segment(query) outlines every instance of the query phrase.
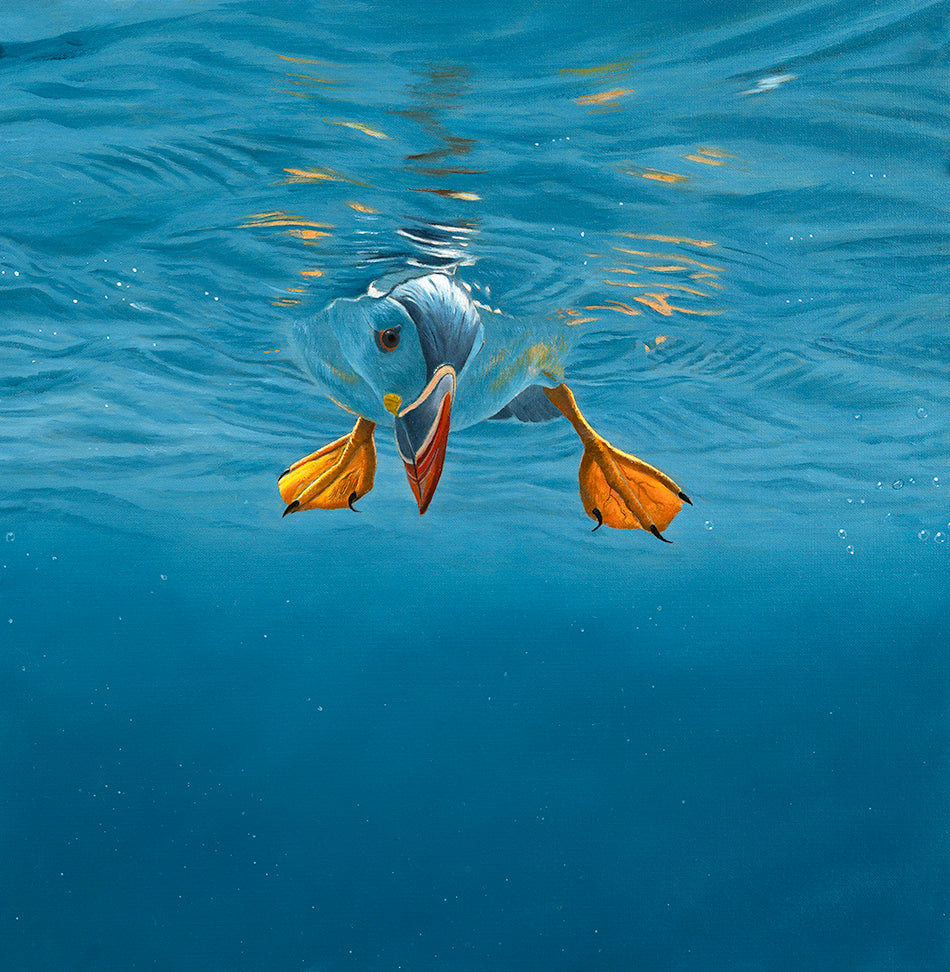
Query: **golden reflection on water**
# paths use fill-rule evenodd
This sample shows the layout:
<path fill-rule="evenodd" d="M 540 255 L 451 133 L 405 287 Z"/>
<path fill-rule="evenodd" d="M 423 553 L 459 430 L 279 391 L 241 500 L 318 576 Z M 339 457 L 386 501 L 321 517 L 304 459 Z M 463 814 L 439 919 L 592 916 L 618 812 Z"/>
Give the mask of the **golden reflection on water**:
<path fill-rule="evenodd" d="M 631 171 L 627 174 L 638 175 L 644 179 L 672 184 L 684 183 L 689 181 L 689 177 L 681 174 L 652 169 L 645 169 L 638 172 Z"/>
<path fill-rule="evenodd" d="M 682 255 L 637 250 L 616 246 L 612 249 L 617 252 L 646 258 L 649 262 L 607 267 L 603 272 L 616 275 L 665 274 L 683 274 L 693 282 L 702 277 L 706 286 L 722 289 L 715 279 L 722 268 Z M 646 292 L 630 296 L 632 301 L 643 305 L 663 316 L 671 316 L 675 313 L 698 316 L 709 316 L 719 314 L 717 309 L 702 309 L 670 303 L 671 294 L 677 293 L 702 298 L 710 298 L 708 291 L 683 283 L 660 282 L 656 281 L 644 282 L 604 278 L 602 282 L 608 286 L 641 289 Z M 716 245 L 713 241 L 626 232 L 620 232 L 621 236 L 707 248 Z M 611 302 L 606 306 L 596 308 L 613 310 L 619 313 L 629 313 L 634 310 L 628 305 Z M 692 266 L 700 266 L 704 272 L 700 274 L 692 272 Z"/>
<path fill-rule="evenodd" d="M 283 83 L 293 86 L 288 88 L 275 87 L 274 90 L 300 98 L 309 98 L 320 97 L 319 89 L 336 88 L 343 86 L 342 82 L 329 77 L 320 77 L 308 74 L 296 73 L 284 73 L 283 78 Z M 327 61 L 276 54 L 279 59 L 296 64 L 317 65 L 323 67 L 333 67 Z"/>
<path fill-rule="evenodd" d="M 303 217 L 281 211 L 271 211 L 251 215 L 246 218 L 251 222 L 241 224 L 241 228 L 251 228 L 277 226 L 306 226 L 333 229 L 333 224 L 312 222 Z"/>
<path fill-rule="evenodd" d="M 625 88 L 623 89 L 613 89 L 575 98 L 575 102 L 579 105 L 597 105 L 613 107 L 619 107 L 619 98 L 633 93 L 633 89 Z"/>
<path fill-rule="evenodd" d="M 646 257 L 651 259 L 674 260 L 682 264 L 696 265 L 707 271 L 718 273 L 724 272 L 724 268 L 701 262 L 693 258 L 679 254 L 655 253 L 615 246 L 613 250 L 627 254 Z M 657 270 L 661 268 L 647 267 L 647 269 Z M 682 269 L 678 267 L 675 269 Z"/>
<path fill-rule="evenodd" d="M 347 201 L 345 204 L 355 211 L 365 214 L 379 214 L 378 210 L 368 205 L 354 201 Z"/>
<path fill-rule="evenodd" d="M 360 122 L 345 120 L 335 120 L 323 117 L 323 121 L 328 124 L 344 127 L 357 131 L 374 138 L 381 139 L 390 139 L 391 137 L 383 132 L 372 128 Z"/>
<path fill-rule="evenodd" d="M 583 83 L 602 85 L 606 83 L 608 78 L 614 78 L 618 80 L 629 73 L 634 62 L 632 58 L 620 61 L 610 62 L 598 65 L 560 68 L 560 74 L 574 77 Z M 577 95 L 572 99 L 578 106 L 589 107 L 590 113 L 600 113 L 616 111 L 621 107 L 621 100 L 634 93 L 633 88 L 617 86 L 610 88 Z"/>
<path fill-rule="evenodd" d="M 640 291 L 630 296 L 629 301 L 609 300 L 584 305 L 583 310 L 564 308 L 554 313 L 568 326 L 598 321 L 600 316 L 588 317 L 583 313 L 609 312 L 630 317 L 643 315 L 643 306 L 665 318 L 676 315 L 711 316 L 722 313 L 719 309 L 693 306 L 689 298 L 710 299 L 712 289 L 721 290 L 724 285 L 717 280 L 725 268 L 682 253 L 664 252 L 614 245 L 611 249 L 612 254 L 586 253 L 588 260 L 603 265 L 601 283 L 605 286 Z M 618 231 L 617 235 L 630 239 L 638 239 L 706 249 L 716 245 L 715 241 L 657 234 Z M 643 345 L 644 353 L 650 353 L 674 336 L 662 333 Z M 626 278 L 644 276 L 643 281 Z M 663 275 L 667 279 L 657 279 L 657 275 Z"/>
<path fill-rule="evenodd" d="M 620 61 L 612 62 L 601 65 L 573 68 L 561 68 L 559 73 L 580 76 L 594 76 L 604 74 L 614 74 L 626 72 L 634 62 L 633 58 Z"/>
<path fill-rule="evenodd" d="M 285 168 L 284 170 L 290 177 L 282 180 L 282 184 L 290 184 L 314 182 L 342 182 L 364 187 L 368 187 L 368 184 L 349 178 L 331 169 L 323 168 L 302 169 L 298 168 Z"/>
<path fill-rule="evenodd" d="M 689 245 L 701 247 L 711 247 L 717 244 L 713 241 L 699 240 L 688 238 L 663 235 L 628 232 L 620 232 L 619 235 L 634 239 L 640 239 L 659 242 L 665 242 L 680 245 Z"/>
<path fill-rule="evenodd" d="M 308 244 L 317 243 L 319 239 L 331 236 L 332 224 L 313 222 L 303 217 L 277 211 L 268 213 L 256 214 L 249 217 L 249 222 L 241 224 L 240 228 L 248 228 L 253 229 L 264 228 L 283 227 L 288 234 L 302 240 Z"/>

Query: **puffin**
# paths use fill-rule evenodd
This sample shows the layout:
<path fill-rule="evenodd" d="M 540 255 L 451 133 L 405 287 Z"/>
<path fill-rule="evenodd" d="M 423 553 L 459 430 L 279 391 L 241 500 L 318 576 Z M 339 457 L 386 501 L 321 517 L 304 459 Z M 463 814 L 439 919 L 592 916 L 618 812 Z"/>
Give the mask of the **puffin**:
<path fill-rule="evenodd" d="M 389 285 L 374 284 L 360 297 L 334 299 L 325 310 L 292 326 L 296 356 L 320 390 L 336 404 L 357 417 L 349 433 L 291 464 L 277 479 L 285 515 L 309 510 L 350 508 L 373 488 L 376 465 L 375 428 L 380 425 L 393 427 L 396 445 L 421 516 L 430 507 L 442 472 L 450 428 L 461 429 L 488 419 L 514 419 L 524 422 L 541 422 L 563 417 L 574 427 L 583 447 L 579 473 L 580 496 L 587 515 L 600 527 L 644 530 L 668 544 L 663 532 L 690 497 L 669 476 L 644 461 L 613 446 L 589 425 L 564 379 L 564 363 L 571 345 L 562 328 L 519 323 L 475 298 L 470 287 L 448 272 L 431 272 Z"/>

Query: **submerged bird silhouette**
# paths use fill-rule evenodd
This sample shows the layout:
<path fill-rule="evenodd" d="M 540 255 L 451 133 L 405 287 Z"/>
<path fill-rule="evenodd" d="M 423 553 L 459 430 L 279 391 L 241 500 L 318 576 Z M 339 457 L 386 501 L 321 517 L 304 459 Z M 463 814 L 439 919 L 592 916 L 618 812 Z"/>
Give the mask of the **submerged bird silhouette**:
<path fill-rule="evenodd" d="M 579 475 L 581 498 L 587 514 L 601 526 L 644 529 L 668 543 L 662 533 L 689 498 L 672 479 L 647 463 L 612 446 L 588 424 L 562 377 L 567 343 L 563 335 L 536 333 L 475 302 L 465 287 L 445 273 L 434 273 L 402 281 L 384 293 L 374 286 L 360 298 L 335 300 L 321 314 L 294 327 L 297 349 L 315 381 L 335 403 L 358 417 L 350 433 L 291 465 L 278 479 L 279 492 L 287 505 L 283 515 L 310 509 L 353 508 L 353 503 L 372 489 L 376 463 L 374 428 L 380 422 L 394 425 L 397 447 L 421 515 L 429 507 L 441 475 L 450 425 L 460 429 L 489 418 L 511 418 L 536 423 L 564 415 L 578 433 L 584 448 Z M 490 327 L 483 326 L 480 309 L 490 313 Z"/>

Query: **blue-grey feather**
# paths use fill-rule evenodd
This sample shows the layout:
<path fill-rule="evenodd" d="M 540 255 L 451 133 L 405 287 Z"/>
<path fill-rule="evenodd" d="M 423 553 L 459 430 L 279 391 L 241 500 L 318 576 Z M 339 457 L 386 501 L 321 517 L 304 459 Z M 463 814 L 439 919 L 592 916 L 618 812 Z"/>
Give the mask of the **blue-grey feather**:
<path fill-rule="evenodd" d="M 560 412 L 547 398 L 541 385 L 531 385 L 526 388 L 504 407 L 489 418 L 494 419 L 506 419 L 513 418 L 519 421 L 529 423 L 537 423 L 549 421 L 560 416 Z"/>

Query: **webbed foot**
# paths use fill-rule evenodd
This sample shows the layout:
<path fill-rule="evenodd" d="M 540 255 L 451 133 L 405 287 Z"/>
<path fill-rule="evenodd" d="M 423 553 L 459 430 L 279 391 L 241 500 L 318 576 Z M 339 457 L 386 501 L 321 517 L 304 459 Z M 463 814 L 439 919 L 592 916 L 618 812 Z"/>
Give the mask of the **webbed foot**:
<path fill-rule="evenodd" d="M 588 515 L 597 522 L 596 530 L 603 524 L 620 529 L 643 529 L 667 543 L 662 533 L 680 510 L 684 501 L 691 505 L 691 500 L 672 479 L 651 465 L 614 447 L 593 430 L 580 411 L 569 388 L 563 384 L 553 389 L 544 388 L 547 398 L 569 419 L 585 445 L 579 473 L 581 498 Z"/>
<path fill-rule="evenodd" d="M 354 508 L 353 503 L 372 489 L 376 465 L 376 455 L 373 435 L 375 423 L 360 417 L 351 432 L 316 452 L 297 461 L 281 474 L 277 482 L 281 496 L 287 505 L 283 515 L 310 509 L 327 509 Z"/>

